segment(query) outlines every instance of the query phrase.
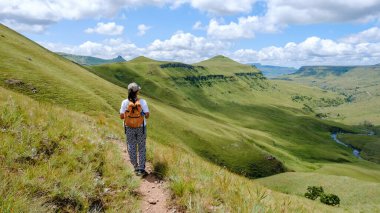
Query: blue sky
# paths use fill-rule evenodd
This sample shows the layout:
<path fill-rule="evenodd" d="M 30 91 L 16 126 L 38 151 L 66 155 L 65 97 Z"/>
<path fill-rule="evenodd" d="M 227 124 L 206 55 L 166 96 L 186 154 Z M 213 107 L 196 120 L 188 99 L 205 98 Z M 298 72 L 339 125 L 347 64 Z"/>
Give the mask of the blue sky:
<path fill-rule="evenodd" d="M 315 65 L 319 64 L 334 65 L 373 64 L 380 63 L 380 0 L 363 0 L 359 2 L 355 0 L 318 0 L 311 2 L 296 0 L 287 1 L 283 0 L 181 0 L 177 1 L 167 0 L 84 0 L 80 1 L 68 0 L 64 1 L 52 0 L 0 0 L 0 23 L 4 24 L 53 51 L 107 58 L 111 58 L 121 55 L 128 60 L 140 55 L 160 60 L 173 60 L 191 63 L 206 59 L 218 54 L 223 54 L 243 63 L 256 62 L 267 64 L 288 66 Z"/>

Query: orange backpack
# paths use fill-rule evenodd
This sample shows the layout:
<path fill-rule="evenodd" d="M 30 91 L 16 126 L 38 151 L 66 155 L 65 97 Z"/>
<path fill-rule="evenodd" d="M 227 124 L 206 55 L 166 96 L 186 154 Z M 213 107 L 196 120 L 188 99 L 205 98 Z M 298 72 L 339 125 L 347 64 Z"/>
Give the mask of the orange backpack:
<path fill-rule="evenodd" d="M 125 126 L 132 128 L 138 128 L 142 126 L 144 122 L 144 118 L 142 114 L 142 108 L 139 100 L 138 100 L 134 103 L 131 101 L 130 100 L 127 109 L 124 114 L 124 122 Z"/>

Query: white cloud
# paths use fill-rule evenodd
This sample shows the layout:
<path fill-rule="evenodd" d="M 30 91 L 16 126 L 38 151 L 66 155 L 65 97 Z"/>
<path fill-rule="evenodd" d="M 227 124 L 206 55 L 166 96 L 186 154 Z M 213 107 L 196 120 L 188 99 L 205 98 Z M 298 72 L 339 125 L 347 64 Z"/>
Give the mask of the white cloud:
<path fill-rule="evenodd" d="M 7 24 L 11 27 L 21 25 L 41 26 L 41 30 L 45 29 L 48 26 L 62 20 L 77 20 L 87 18 L 92 18 L 113 17 L 117 15 L 120 10 L 127 8 L 134 8 L 149 5 L 161 7 L 167 5 L 174 9 L 184 4 L 188 4 L 194 8 L 200 10 L 221 15 L 244 12 L 248 12 L 252 9 L 252 5 L 255 0 L 169 0 L 79 0 L 48 0 L 0 0 L 0 22 Z M 25 29 L 30 30 L 22 26 L 21 30 Z"/>
<path fill-rule="evenodd" d="M 278 47 L 272 46 L 264 48 L 260 50 L 246 49 L 240 49 L 230 54 L 231 57 L 243 63 L 254 62 L 258 62 L 266 64 L 273 64 L 291 66 L 314 65 L 345 65 L 376 64 L 380 62 L 380 42 L 368 43 L 349 43 L 340 41 L 336 41 L 328 39 L 322 39 L 318 37 L 310 37 L 299 43 L 290 42 L 282 47 Z"/>
<path fill-rule="evenodd" d="M 229 39 L 252 38 L 254 37 L 256 31 L 265 32 L 272 32 L 277 31 L 275 27 L 261 18 L 257 16 L 249 16 L 247 17 L 242 17 L 238 19 L 238 23 L 232 22 L 228 24 L 221 24 L 214 19 L 210 20 L 207 30 L 207 34 L 213 38 L 224 39 Z"/>
<path fill-rule="evenodd" d="M 253 4 L 258 0 L 191 0 L 189 2 L 192 7 L 212 14 L 223 15 L 233 14 L 240 13 L 246 13 L 251 12 Z"/>
<path fill-rule="evenodd" d="M 267 8 L 266 18 L 280 25 L 297 24 L 307 24 L 333 22 L 349 22 L 353 21 L 358 22 L 365 22 L 370 20 L 379 19 L 380 15 L 380 1 L 376 0 L 363 0 L 359 1 L 355 0 L 321 0 L 315 1 L 293 0 L 267 0 Z"/>
<path fill-rule="evenodd" d="M 230 47 L 230 43 L 214 40 L 209 40 L 203 37 L 198 37 L 188 33 L 181 32 L 177 32 L 168 39 L 166 40 L 156 40 L 151 43 L 146 49 L 146 55 L 153 58 L 167 60 L 173 60 L 187 62 L 195 62 L 206 58 L 212 56 L 223 53 L 225 51 Z"/>
<path fill-rule="evenodd" d="M 348 36 L 342 39 L 342 42 L 353 43 L 373 42 L 380 42 L 380 28 L 378 27 L 373 27 L 369 29 L 361 32 L 360 33 Z"/>
<path fill-rule="evenodd" d="M 101 42 L 97 42 L 87 41 L 77 46 L 73 45 L 60 44 L 48 42 L 38 42 L 43 46 L 48 49 L 55 52 L 63 52 L 73 54 L 98 57 L 103 58 L 110 59 L 120 55 L 127 59 L 129 59 L 143 54 L 143 49 L 138 47 L 134 44 L 129 42 L 125 42 L 121 37 L 116 39 L 108 39 Z"/>
<path fill-rule="evenodd" d="M 5 19 L 3 20 L 2 19 L 0 23 L 1 23 L 9 27 L 14 30 L 19 31 L 25 32 L 40 33 L 46 30 L 46 25 L 36 24 L 26 24 L 17 22 L 13 20 Z"/>
<path fill-rule="evenodd" d="M 206 59 L 207 58 L 218 54 L 225 53 L 230 46 L 230 43 L 220 41 L 208 40 L 203 37 L 198 37 L 189 33 L 177 32 L 168 39 L 166 40 L 155 40 L 150 44 L 145 47 L 137 47 L 134 43 L 126 42 L 120 38 L 103 40 L 103 42 L 97 42 L 87 41 L 77 46 L 51 43 L 40 42 L 40 44 L 53 51 L 58 52 L 64 52 L 72 54 L 86 55 L 104 58 L 113 58 L 120 55 L 127 59 L 130 59 L 142 55 L 159 60 L 170 60 L 181 61 L 190 63 Z"/>
<path fill-rule="evenodd" d="M 96 33 L 106 35 L 120 35 L 123 33 L 124 27 L 125 26 L 117 25 L 116 23 L 112 22 L 107 23 L 99 22 L 101 23 L 97 23 L 97 26 L 93 28 L 89 28 L 84 31 L 87 33 Z"/>
<path fill-rule="evenodd" d="M 199 21 L 197 21 L 192 27 L 192 29 L 197 30 L 201 30 L 206 29 L 203 25 L 202 27 L 202 23 Z"/>
<path fill-rule="evenodd" d="M 196 62 L 220 54 L 226 55 L 242 63 L 257 62 L 268 64 L 287 66 L 320 65 L 361 65 L 376 64 L 380 63 L 380 41 L 376 41 L 370 42 L 366 40 L 359 42 L 344 41 L 344 39 L 334 40 L 315 37 L 310 37 L 299 43 L 290 42 L 282 46 L 271 46 L 263 48 L 259 50 L 249 49 L 243 49 L 232 51 L 233 43 L 209 38 L 201 37 L 179 31 L 166 40 L 156 40 L 144 47 L 139 47 L 132 43 L 127 42 L 120 38 L 107 39 L 102 42 L 97 42 L 87 41 L 77 46 L 49 43 L 40 43 L 50 50 L 82 55 L 89 55 L 104 58 L 113 58 L 121 54 L 125 59 L 130 59 L 142 55 L 159 60 L 179 61 L 189 63 Z M 350 36 L 357 37 L 360 35 L 368 35 L 372 30 L 370 29 Z"/>
<path fill-rule="evenodd" d="M 366 22 L 376 20 L 380 20 L 380 1 L 376 0 L 364 0 L 360 1 L 354 0 L 321 0 L 315 1 L 293 0 L 266 0 L 267 9 L 264 15 L 258 16 L 253 16 L 241 17 L 235 22 L 231 22 L 228 24 L 223 24 L 213 19 L 209 23 L 207 32 L 209 36 L 222 39 L 242 39 L 253 38 L 256 32 L 277 32 L 289 25 L 294 24 L 309 24 L 324 23 L 361 22 Z"/>
<path fill-rule="evenodd" d="M 138 30 L 138 35 L 141 36 L 145 35 L 146 34 L 146 30 L 147 32 L 151 27 L 152 26 L 143 25 L 145 24 L 141 24 L 137 26 Z"/>
<path fill-rule="evenodd" d="M 233 27 L 234 24 L 241 26 L 240 19 L 251 19 L 255 17 L 262 23 L 258 29 L 248 23 L 247 27 L 253 28 L 250 31 L 251 35 L 262 30 L 267 31 L 266 26 L 269 24 L 273 31 L 278 30 L 291 24 L 307 24 L 333 22 L 337 23 L 346 22 L 366 22 L 380 19 L 380 0 L 317 0 L 313 1 L 295 0 L 106 0 L 48 0 L 0 0 L 0 22 L 5 23 L 12 26 L 25 26 L 18 28 L 34 31 L 39 31 L 43 30 L 48 26 L 61 20 L 77 20 L 87 18 L 115 17 L 122 9 L 129 8 L 134 8 L 148 5 L 159 6 L 168 6 L 174 9 L 186 4 L 197 10 L 204 11 L 210 14 L 222 16 L 232 14 L 250 13 L 257 2 L 264 5 L 265 10 L 262 15 L 254 16 L 250 15 L 244 18 L 240 18 L 236 23 L 230 23 L 225 27 Z M 29 30 L 26 25 L 32 26 Z M 222 28 L 225 26 L 219 23 Z"/>

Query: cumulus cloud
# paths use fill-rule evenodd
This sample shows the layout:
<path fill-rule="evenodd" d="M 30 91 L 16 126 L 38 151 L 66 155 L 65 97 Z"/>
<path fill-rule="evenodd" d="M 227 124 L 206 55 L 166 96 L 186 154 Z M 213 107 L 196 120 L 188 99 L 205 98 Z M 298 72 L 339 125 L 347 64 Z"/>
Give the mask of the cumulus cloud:
<path fill-rule="evenodd" d="M 167 60 L 174 60 L 186 62 L 195 62 L 206 58 L 212 56 L 222 53 L 230 47 L 231 43 L 214 40 L 209 40 L 203 37 L 198 37 L 191 34 L 179 31 L 166 40 L 156 40 L 151 43 L 146 49 L 146 55 L 153 58 Z"/>
<path fill-rule="evenodd" d="M 229 24 L 221 24 L 215 19 L 210 20 L 207 30 L 207 34 L 213 38 L 224 39 L 229 39 L 252 38 L 254 37 L 256 31 L 265 32 L 273 32 L 277 30 L 274 26 L 257 16 L 249 16 L 247 17 L 242 17 L 238 19 L 238 23 L 234 22 L 230 22 Z"/>
<path fill-rule="evenodd" d="M 246 13 L 251 11 L 253 4 L 258 0 L 191 0 L 189 1 L 188 1 L 192 7 L 212 14 L 223 15 L 233 14 L 238 13 Z"/>
<path fill-rule="evenodd" d="M 380 20 L 380 1 L 370 0 L 357 1 L 355 0 L 324 0 L 312 1 L 294 0 L 290 1 L 284 0 L 266 0 L 266 6 L 267 10 L 262 16 L 252 16 L 240 17 L 237 21 L 226 24 L 220 23 L 213 19 L 209 22 L 207 33 L 214 38 L 227 39 L 242 39 L 253 38 L 256 32 L 277 32 L 289 25 L 294 24 L 305 24 L 328 23 L 333 22 L 337 23 L 348 22 L 366 22 L 376 20 Z"/>
<path fill-rule="evenodd" d="M 264 17 L 280 25 L 297 24 L 307 24 L 331 22 L 349 22 L 353 21 L 358 22 L 364 22 L 376 19 L 379 19 L 380 13 L 380 1 L 372 0 L 363 0 L 359 1 L 355 0 L 322 0 L 314 1 L 292 0 L 291 1 L 285 0 L 267 0 L 267 12 Z"/>
<path fill-rule="evenodd" d="M 192 26 L 192 29 L 197 30 L 201 30 L 206 29 L 202 24 L 202 22 L 198 21 Z"/>
<path fill-rule="evenodd" d="M 273 28 L 272 31 L 278 30 L 291 24 L 307 24 L 333 22 L 366 22 L 380 19 L 380 1 L 376 0 L 317 0 L 313 1 L 295 0 L 200 0 L 109 0 L 67 0 L 63 1 L 59 0 L 0 0 L 0 23 L 6 23 L 9 27 L 17 26 L 21 29 L 36 31 L 42 31 L 48 26 L 61 20 L 75 20 L 89 18 L 114 17 L 124 8 L 134 8 L 147 5 L 160 6 L 168 6 L 174 9 L 184 5 L 188 5 L 193 8 L 210 14 L 222 16 L 232 14 L 250 13 L 257 2 L 263 3 L 265 10 L 263 14 L 255 16 L 249 15 L 240 19 L 236 22 L 225 25 L 218 23 L 221 30 L 228 27 L 233 28 L 237 25 L 239 29 L 243 27 L 244 23 L 240 23 L 242 19 L 247 19 L 248 22 L 254 19 L 259 19 L 261 24 L 258 28 L 256 24 L 250 24 L 246 25 L 251 36 L 257 31 L 266 30 L 267 25 Z M 250 36 L 242 36 L 238 34 L 236 38 L 245 38 Z M 34 26 L 28 28 L 26 25 Z"/>
<path fill-rule="evenodd" d="M 40 33 L 41 33 L 46 30 L 46 25 L 42 24 L 30 24 L 20 23 L 16 21 L 7 19 L 3 19 L 0 23 L 1 23 L 13 29 L 13 30 L 25 32 Z"/>
<path fill-rule="evenodd" d="M 321 65 L 361 65 L 376 64 L 380 63 L 380 41 L 367 39 L 366 40 L 358 39 L 353 40 L 348 38 L 358 38 L 363 35 L 373 35 L 370 32 L 378 29 L 372 28 L 338 40 L 324 39 L 316 36 L 310 37 L 299 43 L 289 42 L 283 46 L 270 46 L 258 50 L 252 49 L 246 49 L 232 50 L 233 43 L 223 40 L 219 40 L 196 36 L 192 34 L 179 31 L 174 34 L 169 38 L 165 40 L 158 39 L 144 47 L 139 47 L 131 42 L 127 42 L 120 38 L 108 39 L 101 42 L 97 42 L 87 41 L 77 46 L 49 43 L 42 43 L 40 44 L 53 51 L 63 52 L 82 55 L 89 55 L 104 58 L 113 58 L 121 54 L 125 59 L 130 59 L 142 55 L 155 59 L 162 60 L 179 61 L 189 63 L 200 61 L 216 55 L 222 54 L 230 57 L 242 63 L 261 62 L 259 63 L 286 66 Z"/>
<path fill-rule="evenodd" d="M 229 55 L 238 61 L 246 63 L 251 62 L 259 62 L 267 64 L 272 64 L 292 66 L 313 65 L 346 65 L 375 64 L 380 62 L 380 42 L 368 43 L 349 43 L 341 41 L 336 41 L 329 39 L 324 39 L 317 37 L 310 37 L 299 43 L 290 42 L 282 47 L 278 47 L 272 46 L 260 49 L 261 50 L 245 49 L 241 49 L 233 52 Z"/>
<path fill-rule="evenodd" d="M 97 23 L 97 26 L 93 28 L 89 28 L 84 31 L 87 33 L 96 33 L 106 35 L 120 35 L 123 33 L 124 27 L 113 22 L 106 23 L 100 22 L 101 23 Z"/>
<path fill-rule="evenodd" d="M 341 39 L 342 42 L 351 43 L 356 43 L 375 42 L 380 42 L 380 28 L 378 27 L 373 27 L 369 29 L 361 32 L 360 33 L 351 35 Z"/>
<path fill-rule="evenodd" d="M 72 54 L 90 56 L 98 57 L 108 59 L 114 58 L 120 55 L 127 59 L 130 59 L 140 55 L 144 54 L 144 49 L 138 47 L 134 44 L 130 42 L 126 41 L 121 38 L 115 38 L 111 39 L 107 39 L 100 42 L 86 41 L 81 44 L 77 45 L 69 45 L 60 43 L 44 42 L 38 42 L 43 46 L 48 49 L 54 52 L 62 52 Z"/>
<path fill-rule="evenodd" d="M 79 1 L 75 0 L 47 0 L 0 0 L 0 22 L 6 24 L 11 27 L 18 26 L 21 31 L 42 31 L 48 26 L 62 20 L 77 20 L 87 18 L 92 18 L 113 17 L 117 15 L 120 10 L 127 8 L 134 8 L 148 5 L 159 6 L 161 7 L 167 5 L 174 9 L 184 4 L 190 5 L 193 8 L 215 14 L 223 15 L 251 11 L 254 0 L 173 0 L 99 0 L 83 0 Z M 28 25 L 35 27 L 26 27 Z M 36 26 L 40 26 L 38 30 Z"/>
<path fill-rule="evenodd" d="M 120 38 L 114 39 L 108 39 L 101 42 L 97 42 L 87 41 L 77 46 L 51 43 L 41 42 L 39 43 L 52 51 L 59 52 L 64 52 L 73 54 L 94 56 L 104 58 L 113 58 L 121 54 L 124 58 L 129 59 L 142 55 L 159 60 L 172 60 L 190 63 L 206 59 L 207 58 L 218 54 L 225 53 L 230 48 L 230 43 L 226 42 L 210 40 L 203 37 L 198 37 L 188 33 L 181 32 L 179 31 L 166 40 L 155 40 L 145 47 L 139 47 L 132 43 L 127 42 Z"/>
<path fill-rule="evenodd" d="M 145 24 L 140 24 L 140 26 L 139 24 L 137 28 L 138 30 L 138 35 L 141 36 L 145 35 L 147 31 L 151 28 L 151 26 L 143 25 Z"/>

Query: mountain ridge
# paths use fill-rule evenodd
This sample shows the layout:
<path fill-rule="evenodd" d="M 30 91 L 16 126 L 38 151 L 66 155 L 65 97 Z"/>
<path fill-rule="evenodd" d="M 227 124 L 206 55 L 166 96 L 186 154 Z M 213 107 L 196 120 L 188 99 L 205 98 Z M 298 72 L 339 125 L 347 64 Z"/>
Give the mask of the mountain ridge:
<path fill-rule="evenodd" d="M 96 57 L 91 56 L 87 56 L 71 54 L 61 52 L 57 52 L 55 53 L 66 58 L 71 61 L 72 61 L 81 65 L 87 66 L 104 64 L 111 63 L 125 62 L 126 60 L 121 56 L 120 55 L 112 59 L 104 59 Z"/>

